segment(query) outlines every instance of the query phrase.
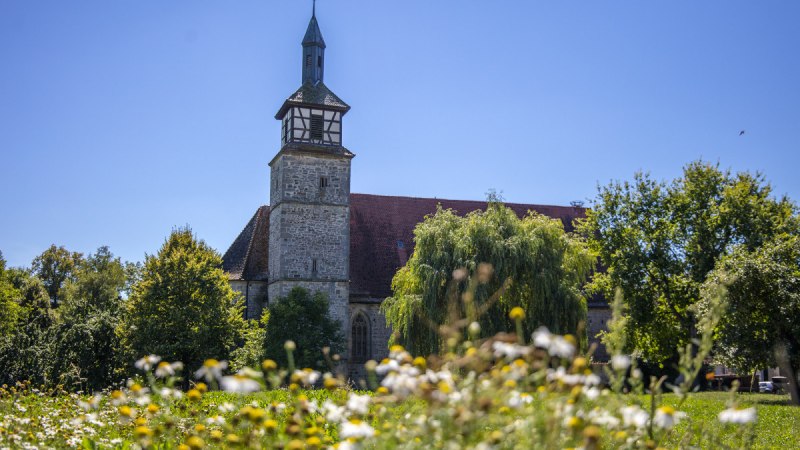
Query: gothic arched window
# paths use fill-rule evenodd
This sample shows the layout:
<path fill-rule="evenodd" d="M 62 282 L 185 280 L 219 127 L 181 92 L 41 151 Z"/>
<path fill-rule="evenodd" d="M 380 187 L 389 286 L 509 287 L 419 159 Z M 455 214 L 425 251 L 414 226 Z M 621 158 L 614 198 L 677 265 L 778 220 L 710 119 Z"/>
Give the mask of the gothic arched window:
<path fill-rule="evenodd" d="M 366 317 L 360 313 L 354 317 L 351 327 L 351 343 L 352 347 L 351 358 L 352 362 L 357 363 L 362 363 L 367 361 L 369 357 L 368 336 L 368 325 Z"/>

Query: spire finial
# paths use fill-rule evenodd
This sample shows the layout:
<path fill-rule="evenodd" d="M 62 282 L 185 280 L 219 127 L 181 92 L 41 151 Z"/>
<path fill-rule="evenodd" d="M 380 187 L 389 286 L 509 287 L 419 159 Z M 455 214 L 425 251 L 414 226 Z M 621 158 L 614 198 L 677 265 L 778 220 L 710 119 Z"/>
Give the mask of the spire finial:
<path fill-rule="evenodd" d="M 315 17 L 315 10 L 316 0 L 312 0 L 312 17 Z"/>

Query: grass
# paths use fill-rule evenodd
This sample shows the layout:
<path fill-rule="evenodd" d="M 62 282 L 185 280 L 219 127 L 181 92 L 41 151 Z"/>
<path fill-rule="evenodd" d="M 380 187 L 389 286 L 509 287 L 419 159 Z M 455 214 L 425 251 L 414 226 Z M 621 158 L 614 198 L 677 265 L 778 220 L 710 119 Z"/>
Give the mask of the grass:
<path fill-rule="evenodd" d="M 800 407 L 789 406 L 789 395 L 782 395 L 747 393 L 736 394 L 736 400 L 740 407 L 756 407 L 758 414 L 753 440 L 749 446 L 760 449 L 787 449 L 800 448 Z M 688 413 L 691 421 L 679 424 L 673 435 L 680 435 L 689 427 L 703 426 L 707 431 L 712 429 L 725 431 L 725 426 L 716 420 L 718 413 L 727 407 L 727 403 L 730 398 L 730 394 L 725 392 L 699 392 L 689 396 L 680 409 Z M 679 399 L 674 395 L 668 394 L 663 396 L 663 403 L 675 407 Z M 723 444 L 728 446 L 737 447 L 730 439 L 723 439 Z M 677 445 L 673 440 L 670 444 Z"/>
<path fill-rule="evenodd" d="M 59 448 L 80 445 L 84 436 L 90 436 L 103 447 L 115 447 L 117 442 L 132 441 L 133 426 L 126 427 L 117 425 L 115 410 L 109 407 L 100 409 L 95 425 L 85 424 L 78 426 L 72 424 L 73 420 L 84 413 L 76 405 L 80 397 L 73 395 L 50 396 L 34 393 L 15 396 L 0 397 L 0 448 L 20 448 L 22 442 L 34 443 L 43 447 Z M 702 392 L 691 395 L 679 409 L 689 414 L 690 419 L 680 423 L 666 443 L 669 448 L 692 443 L 676 441 L 686 432 L 702 426 L 705 431 L 717 430 L 722 432 L 722 445 L 734 448 L 755 448 L 759 449 L 800 448 L 800 408 L 788 405 L 789 397 L 767 394 L 737 394 L 736 399 L 741 407 L 755 406 L 759 414 L 751 442 L 736 441 L 716 419 L 718 413 L 726 408 L 731 395 L 723 392 Z M 290 402 L 291 394 L 284 390 L 274 390 L 245 395 L 220 392 L 211 392 L 203 397 L 201 409 L 212 412 L 225 403 L 230 403 L 238 407 L 253 402 L 264 408 L 275 402 Z M 346 391 L 311 390 L 302 392 L 310 399 L 321 403 L 328 398 L 341 402 L 346 396 Z M 396 417 L 419 411 L 420 404 L 413 399 L 392 407 L 392 415 Z M 177 430 L 192 428 L 195 423 L 188 411 L 177 409 L 176 414 L 179 419 L 175 425 Z M 663 404 L 677 406 L 678 398 L 671 394 L 664 394 Z M 649 398 L 639 398 L 643 402 L 649 402 Z M 695 432 L 689 435 L 698 438 Z"/>

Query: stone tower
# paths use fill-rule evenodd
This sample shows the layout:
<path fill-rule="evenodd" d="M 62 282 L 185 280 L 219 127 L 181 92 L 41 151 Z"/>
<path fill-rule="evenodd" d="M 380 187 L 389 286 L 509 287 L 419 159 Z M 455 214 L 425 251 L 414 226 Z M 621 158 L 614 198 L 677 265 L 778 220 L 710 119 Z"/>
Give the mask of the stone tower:
<path fill-rule="evenodd" d="M 285 101 L 275 117 L 282 122 L 281 148 L 269 164 L 271 168 L 268 271 L 269 275 L 268 295 L 271 302 L 285 296 L 293 287 L 303 287 L 313 292 L 322 291 L 329 297 L 331 316 L 341 322 L 343 331 L 348 330 L 350 226 L 350 179 L 352 154 L 342 144 L 342 117 L 351 108 L 323 84 L 325 46 L 316 17 L 313 13 L 302 43 L 302 86 Z"/>

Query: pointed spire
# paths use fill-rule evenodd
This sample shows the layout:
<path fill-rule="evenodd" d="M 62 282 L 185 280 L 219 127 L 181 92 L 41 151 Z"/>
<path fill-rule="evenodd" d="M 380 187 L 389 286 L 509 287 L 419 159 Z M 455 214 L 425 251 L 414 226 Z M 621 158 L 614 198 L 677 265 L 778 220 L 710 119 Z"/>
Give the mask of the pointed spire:
<path fill-rule="evenodd" d="M 324 50 L 326 46 L 319 27 L 315 14 L 315 1 L 312 7 L 312 15 L 306 32 L 302 42 L 303 50 L 303 61 L 302 80 L 304 84 L 309 82 L 315 84 L 323 81 L 324 67 Z"/>

